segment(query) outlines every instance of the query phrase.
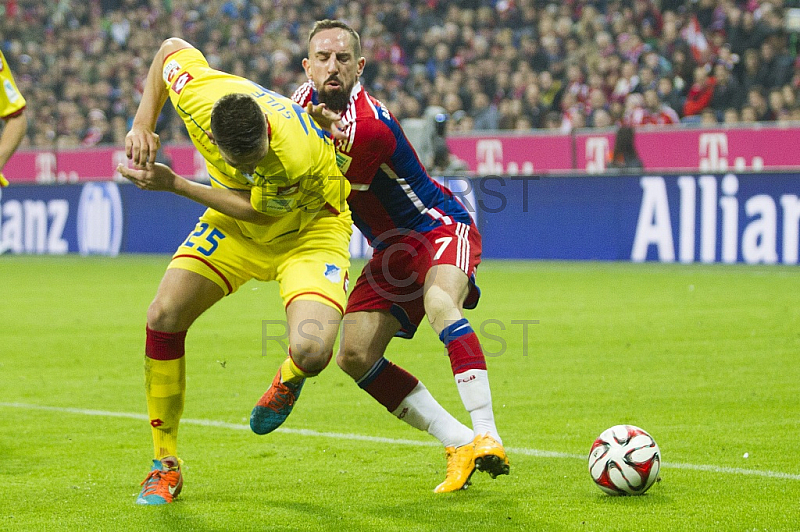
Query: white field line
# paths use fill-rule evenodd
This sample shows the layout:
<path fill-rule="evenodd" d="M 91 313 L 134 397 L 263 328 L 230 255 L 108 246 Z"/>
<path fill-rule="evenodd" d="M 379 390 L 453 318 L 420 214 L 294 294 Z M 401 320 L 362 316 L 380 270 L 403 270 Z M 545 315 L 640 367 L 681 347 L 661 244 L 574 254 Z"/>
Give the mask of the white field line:
<path fill-rule="evenodd" d="M 324 432 L 306 429 L 279 428 L 274 432 L 312 437 L 402 445 L 434 447 L 440 446 L 439 442 L 390 438 L 349 433 Z M 664 462 L 662 466 L 668 468 L 702 471 L 715 473 L 752 476 L 790 480 L 800 480 L 800 474 L 717 466 L 668 462 Z M 21 403 L 12 403 L 0 402 L 0 407 L 48 411 L 93 416 L 126 418 L 147 421 L 148 417 L 143 414 L 50 406 Z M 506 447 L 507 451 L 512 454 L 549 458 L 562 458 L 586 460 L 588 455 L 539 450 L 535 449 L 518 447 Z M 199 419 L 184 419 L 180 423 L 185 424 L 220 428 L 232 430 L 250 430 L 249 425 L 231 423 L 219 421 Z"/>

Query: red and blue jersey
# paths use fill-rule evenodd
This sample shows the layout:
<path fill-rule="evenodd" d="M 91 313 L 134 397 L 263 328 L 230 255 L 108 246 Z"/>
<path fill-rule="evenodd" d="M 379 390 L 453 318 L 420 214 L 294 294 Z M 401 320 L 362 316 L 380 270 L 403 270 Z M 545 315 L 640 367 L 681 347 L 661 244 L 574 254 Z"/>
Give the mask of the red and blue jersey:
<path fill-rule="evenodd" d="M 368 94 L 358 82 L 352 90 L 348 106 L 342 117 L 342 128 L 348 139 L 337 142 L 337 161 L 342 172 L 351 183 L 351 192 L 348 201 L 356 225 L 375 249 L 384 249 L 397 239 L 412 232 L 425 233 L 443 225 L 460 223 L 473 226 L 473 220 L 466 209 L 450 190 L 434 181 L 428 174 L 398 122 L 382 103 Z M 310 80 L 297 89 L 291 98 L 303 107 L 310 102 L 318 104 L 318 93 Z"/>

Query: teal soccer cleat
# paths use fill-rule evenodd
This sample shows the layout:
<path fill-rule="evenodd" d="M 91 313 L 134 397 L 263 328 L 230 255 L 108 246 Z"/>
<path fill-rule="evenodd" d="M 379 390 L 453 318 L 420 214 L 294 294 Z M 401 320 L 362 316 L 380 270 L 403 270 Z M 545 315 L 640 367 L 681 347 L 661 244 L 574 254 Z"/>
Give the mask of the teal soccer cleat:
<path fill-rule="evenodd" d="M 167 457 L 161 460 L 153 460 L 153 465 L 150 472 L 141 484 L 143 487 L 136 501 L 137 505 L 163 505 L 173 502 L 173 499 L 178 496 L 182 488 L 183 482 L 180 459 L 173 457 Z"/>
<path fill-rule="evenodd" d="M 263 395 L 252 410 L 250 420 L 250 426 L 253 432 L 260 435 L 268 434 L 280 426 L 290 414 L 296 401 L 299 396 L 305 381 L 304 378 L 299 384 L 285 383 L 281 381 L 281 373 L 279 369 L 270 387 Z"/>

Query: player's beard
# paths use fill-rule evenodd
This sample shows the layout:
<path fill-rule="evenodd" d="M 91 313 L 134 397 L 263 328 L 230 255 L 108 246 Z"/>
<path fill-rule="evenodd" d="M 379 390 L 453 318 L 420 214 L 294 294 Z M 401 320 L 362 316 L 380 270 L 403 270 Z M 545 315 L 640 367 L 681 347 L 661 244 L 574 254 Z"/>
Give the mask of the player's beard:
<path fill-rule="evenodd" d="M 319 102 L 326 104 L 327 108 L 335 112 L 340 113 L 344 112 L 349 104 L 350 94 L 352 90 L 352 86 L 346 86 L 340 82 L 340 85 L 338 89 L 328 89 L 324 83 L 319 90 Z"/>

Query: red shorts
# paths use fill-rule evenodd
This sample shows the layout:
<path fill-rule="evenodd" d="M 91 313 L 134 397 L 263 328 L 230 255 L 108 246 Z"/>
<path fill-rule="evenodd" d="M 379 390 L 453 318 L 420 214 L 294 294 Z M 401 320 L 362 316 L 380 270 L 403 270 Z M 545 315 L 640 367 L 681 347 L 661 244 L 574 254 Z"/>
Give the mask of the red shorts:
<path fill-rule="evenodd" d="M 426 275 L 432 266 L 440 264 L 449 264 L 460 268 L 469 277 L 469 291 L 464 304 L 465 309 L 475 308 L 481 294 L 475 282 L 475 271 L 481 258 L 481 237 L 476 227 L 460 223 L 440 226 L 426 233 L 414 232 L 400 237 L 385 249 L 376 251 L 361 273 L 348 300 L 346 314 L 361 311 L 388 311 L 401 323 L 401 329 L 396 336 L 412 339 L 425 314 L 423 292 Z"/>

